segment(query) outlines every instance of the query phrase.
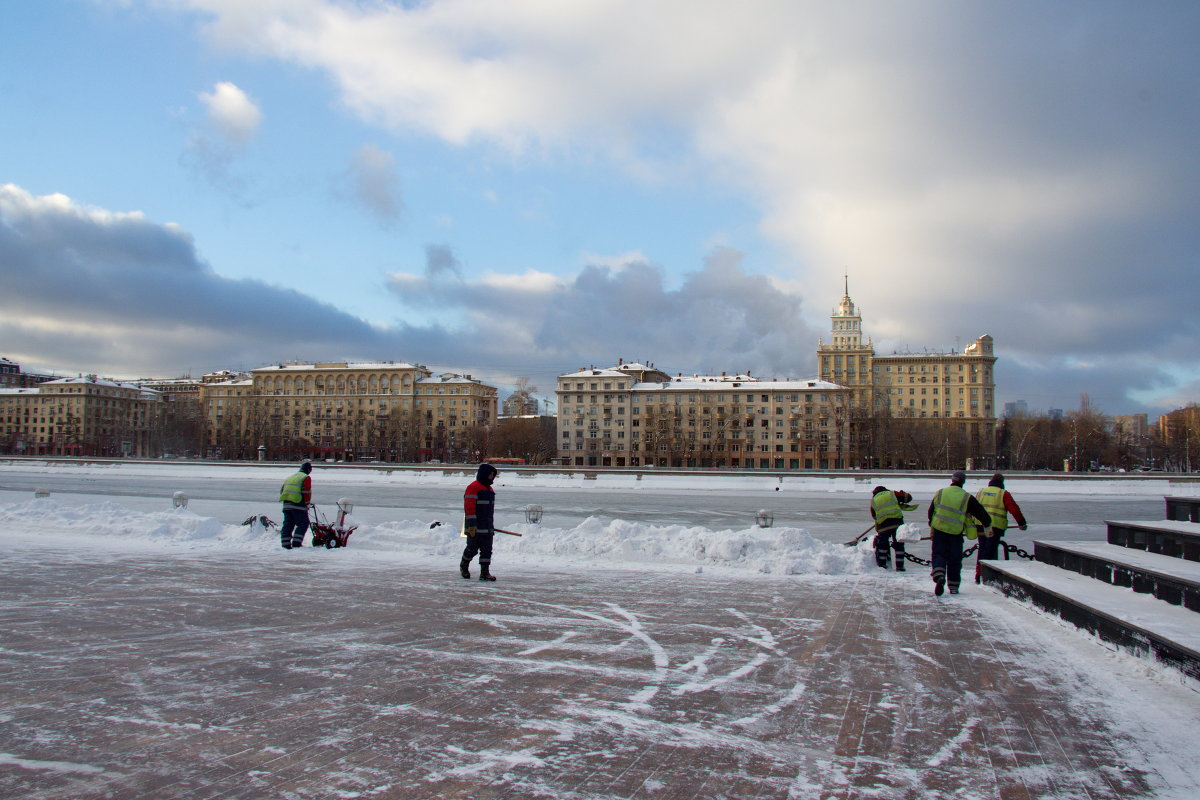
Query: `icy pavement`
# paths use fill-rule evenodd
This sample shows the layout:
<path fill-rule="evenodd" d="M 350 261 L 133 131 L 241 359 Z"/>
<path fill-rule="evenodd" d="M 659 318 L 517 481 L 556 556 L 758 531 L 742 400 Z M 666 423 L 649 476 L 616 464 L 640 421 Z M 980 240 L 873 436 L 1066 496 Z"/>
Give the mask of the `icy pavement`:
<path fill-rule="evenodd" d="M 1114 653 L 973 583 L 958 597 L 933 598 L 924 574 L 751 576 L 608 570 L 538 570 L 497 560 L 497 584 L 463 581 L 453 563 L 351 562 L 340 552 L 122 550 L 9 540 L 1 563 L 3 700 L 0 706 L 0 796 L 7 798 L 561 798 L 1193 798 L 1200 794 L 1200 770 L 1192 750 L 1200 730 L 1200 695 L 1135 659 Z"/>

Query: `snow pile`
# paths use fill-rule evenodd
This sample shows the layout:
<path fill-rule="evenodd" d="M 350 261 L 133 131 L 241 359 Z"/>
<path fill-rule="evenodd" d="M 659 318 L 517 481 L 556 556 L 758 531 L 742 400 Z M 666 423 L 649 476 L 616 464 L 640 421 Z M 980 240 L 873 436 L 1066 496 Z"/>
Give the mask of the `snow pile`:
<path fill-rule="evenodd" d="M 116 503 L 105 502 L 75 507 L 66 506 L 48 498 L 39 498 L 24 503 L 0 505 L 0 524 L 8 535 L 20 533 L 33 536 L 69 531 L 75 534 L 90 537 L 110 537 L 183 544 L 214 542 L 229 536 L 229 528 L 216 519 L 198 516 L 183 509 L 149 513 L 133 511 Z"/>
<path fill-rule="evenodd" d="M 785 527 L 765 529 L 719 530 L 680 525 L 662 526 L 590 517 L 574 528 L 552 528 L 526 524 L 515 526 L 520 537 L 496 533 L 496 559 L 511 566 L 553 563 L 596 567 L 703 571 L 706 567 L 772 575 L 820 574 L 827 575 L 861 574 L 871 563 L 868 543 L 854 548 L 818 541 L 804 529 Z M 279 549 L 279 532 L 256 521 L 248 525 L 231 525 L 181 509 L 157 512 L 140 512 L 109 502 L 70 507 L 46 497 L 15 504 L 0 504 L 0 538 L 83 538 L 92 543 L 112 541 L 166 545 L 176 548 L 275 551 Z M 362 524 L 347 516 L 345 527 L 357 526 L 347 548 L 329 556 L 345 560 L 370 560 L 381 556 L 407 560 L 454 560 L 466 545 L 458 526 L 418 520 L 393 521 L 375 525 Z"/>

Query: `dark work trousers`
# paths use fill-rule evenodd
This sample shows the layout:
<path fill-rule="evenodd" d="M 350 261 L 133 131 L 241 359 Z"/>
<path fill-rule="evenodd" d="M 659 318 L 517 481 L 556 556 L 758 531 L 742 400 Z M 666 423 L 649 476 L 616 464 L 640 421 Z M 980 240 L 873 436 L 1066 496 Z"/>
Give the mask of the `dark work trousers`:
<path fill-rule="evenodd" d="M 492 559 L 492 551 L 494 531 L 487 531 L 479 530 L 473 537 L 469 537 L 461 559 L 464 565 L 468 564 L 478 552 L 480 566 L 486 571 Z"/>
<path fill-rule="evenodd" d="M 299 548 L 303 546 L 303 538 L 309 526 L 308 508 L 303 509 L 289 508 L 284 507 L 283 512 L 283 521 L 281 529 L 281 544 L 284 549 Z"/>
<path fill-rule="evenodd" d="M 932 529 L 932 576 L 936 582 L 939 575 L 943 576 L 948 586 L 953 590 L 957 590 L 961 582 L 961 569 L 964 547 L 964 534 L 953 535 L 934 529 Z"/>
<path fill-rule="evenodd" d="M 898 569 L 904 565 L 905 544 L 896 538 L 896 533 L 902 521 L 896 520 L 894 525 L 883 524 L 879 528 L 874 540 L 875 553 L 878 566 L 887 568 L 889 559 L 889 550 L 893 548 L 896 552 L 896 565 Z M 893 521 L 888 519 L 888 523 Z"/>
<path fill-rule="evenodd" d="M 981 536 L 978 541 L 979 548 L 977 558 L 981 560 L 997 560 L 999 557 L 999 551 L 1001 544 L 1001 538 L 1005 531 L 993 528 L 991 528 L 993 535 L 989 537 L 985 537 Z M 1006 551 L 1005 556 L 1007 560 L 1008 555 Z"/>

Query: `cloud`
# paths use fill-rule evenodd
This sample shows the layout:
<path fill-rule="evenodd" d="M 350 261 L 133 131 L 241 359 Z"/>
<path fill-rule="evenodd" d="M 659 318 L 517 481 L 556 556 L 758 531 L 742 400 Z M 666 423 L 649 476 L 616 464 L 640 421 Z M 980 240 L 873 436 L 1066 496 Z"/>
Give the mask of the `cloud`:
<path fill-rule="evenodd" d="M 683 372 L 744 371 L 766 376 L 807 377 L 815 372 L 815 346 L 819 333 L 804 323 L 799 296 L 778 289 L 768 278 L 744 271 L 740 252 L 726 248 L 713 251 L 699 270 L 685 275 L 678 287 L 670 287 L 662 268 L 642 260 L 589 264 L 570 280 L 532 271 L 520 276 L 465 278 L 449 248 L 431 247 L 423 274 L 399 273 L 390 277 L 389 287 L 401 302 L 418 309 L 432 304 L 445 309 L 446 316 L 460 320 L 463 339 L 470 341 L 477 362 L 513 365 L 518 359 L 525 364 L 525 372 L 542 381 L 596 360 L 615 363 L 617 359 L 653 361 L 662 368 Z"/>
<path fill-rule="evenodd" d="M 368 144 L 362 146 L 355 154 L 344 176 L 349 186 L 349 195 L 360 205 L 368 210 L 385 226 L 393 225 L 402 215 L 403 205 L 394 156 L 376 145 Z"/>
<path fill-rule="evenodd" d="M 395 357 L 398 341 L 354 316 L 296 292 L 251 280 L 234 280 L 220 276 L 198 257 L 192 237 L 177 226 L 148 221 L 139 213 L 117 213 L 80 205 L 61 195 L 37 197 L 10 183 L 0 187 L 0 279 L 7 289 L 0 296 L 0 337 L 11 357 L 67 372 L 86 370 L 128 377 L 129 373 L 174 374 L 190 365 L 198 369 L 255 366 L 285 358 Z"/>
<path fill-rule="evenodd" d="M 418 361 L 507 379 L 526 374 L 549 386 L 557 375 L 598 359 L 653 360 L 662 367 L 686 372 L 728 370 L 811 375 L 816 334 L 802 322 L 800 298 L 775 288 L 769 279 L 743 270 L 741 253 L 727 249 L 714 251 L 698 271 L 687 274 L 678 286 L 669 286 L 662 269 L 643 260 L 596 262 L 565 279 L 531 270 L 520 276 L 499 273 L 467 278 L 450 247 L 428 246 L 421 273 L 391 275 L 388 287 L 402 305 L 417 309 L 438 308 L 439 322 L 377 326 L 298 292 L 256 281 L 224 278 L 201 259 L 191 236 L 177 225 L 152 222 L 139 213 L 120 213 L 82 205 L 62 195 L 36 196 L 10 183 L 0 187 L 0 279 L 7 288 L 0 296 L 0 335 L 12 359 L 66 372 L 91 371 L 116 375 L 174 375 L 180 371 L 251 367 L 289 359 L 382 359 Z"/>
<path fill-rule="evenodd" d="M 450 0 L 429 4 L 358 3 L 311 0 L 298 4 L 239 4 L 226 0 L 191 0 L 211 14 L 208 32 L 216 41 L 325 71 L 338 83 L 346 106 L 367 121 L 397 132 L 419 131 L 459 145 L 482 144 L 518 153 L 537 148 L 548 159 L 605 156 L 634 176 L 655 175 L 654 162 L 698 160 L 762 211 L 761 230 L 791 256 L 790 284 L 835 287 L 843 270 L 881 348 L 948 345 L 951 338 L 991 333 L 1004 357 L 1050 370 L 1063 359 L 1111 356 L 1197 375 L 1199 283 L 1191 277 L 1200 243 L 1200 162 L 1194 144 L 1200 137 L 1200 53 L 1191 36 L 1200 24 L 1200 5 L 1176 3 L 1142 7 L 1084 2 L 975 4 L 928 0 L 893 5 L 763 0 L 750 15 L 735 4 L 608 2 L 547 4 L 533 0 Z M 654 267 L 630 265 L 626 270 L 581 274 L 607 290 L 656 280 Z"/>
<path fill-rule="evenodd" d="M 208 120 L 219 136 L 231 146 L 237 148 L 245 147 L 252 139 L 260 126 L 263 118 L 261 111 L 242 89 L 230 82 L 218 82 L 210 92 L 202 92 L 197 95 L 207 108 Z"/>
<path fill-rule="evenodd" d="M 204 124 L 192 131 L 181 161 L 211 184 L 241 198 L 245 191 L 245 181 L 232 172 L 232 164 L 249 146 L 262 123 L 263 115 L 257 106 L 241 88 L 230 82 L 218 82 L 210 92 L 198 92 L 198 97 L 207 110 Z"/>

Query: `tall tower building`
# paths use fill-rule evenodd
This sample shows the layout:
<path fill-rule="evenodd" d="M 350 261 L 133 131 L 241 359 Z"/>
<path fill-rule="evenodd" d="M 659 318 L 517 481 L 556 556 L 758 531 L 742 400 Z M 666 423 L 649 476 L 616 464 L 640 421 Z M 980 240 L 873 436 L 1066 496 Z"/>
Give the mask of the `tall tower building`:
<path fill-rule="evenodd" d="M 874 349 L 870 337 L 863 343 L 862 320 L 861 315 L 848 292 L 848 276 L 846 276 L 843 296 L 831 315 L 831 342 L 827 345 L 820 339 L 818 345 L 818 378 L 854 389 L 851 396 L 851 408 L 871 408 L 874 399 L 872 368 Z"/>
<path fill-rule="evenodd" d="M 851 388 L 850 405 L 851 413 L 874 422 L 872 429 L 878 429 L 880 420 L 952 420 L 945 429 L 964 442 L 964 451 L 978 466 L 988 465 L 994 457 L 996 420 L 994 372 L 994 343 L 991 335 L 983 334 L 961 352 L 912 352 L 877 355 L 870 337 L 864 343 L 861 314 L 849 295 L 847 278 L 843 296 L 831 316 L 831 343 L 817 342 L 818 379 Z M 867 440 L 859 443 L 864 452 L 873 449 Z M 870 434 L 861 433 L 859 438 L 868 439 Z"/>

